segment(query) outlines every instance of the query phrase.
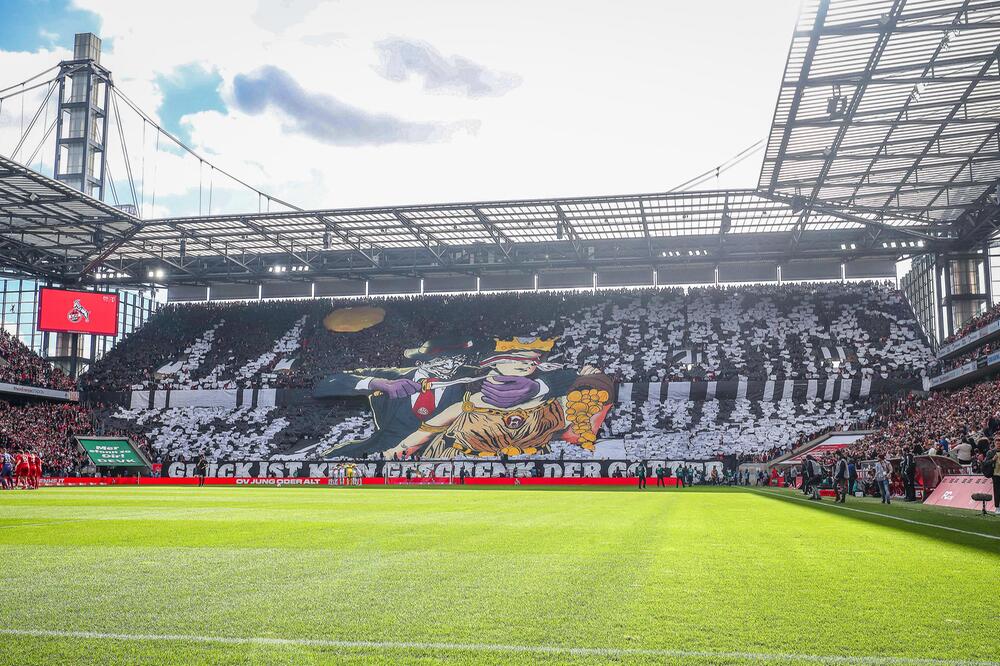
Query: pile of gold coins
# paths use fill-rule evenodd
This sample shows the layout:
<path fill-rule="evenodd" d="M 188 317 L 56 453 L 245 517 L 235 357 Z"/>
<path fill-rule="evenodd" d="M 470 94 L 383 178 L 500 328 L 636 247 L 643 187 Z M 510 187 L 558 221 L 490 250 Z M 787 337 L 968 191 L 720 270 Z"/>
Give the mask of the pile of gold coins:
<path fill-rule="evenodd" d="M 567 419 L 572 425 L 572 430 L 578 435 L 578 444 L 584 449 L 593 451 L 595 447 L 596 437 L 591 424 L 591 418 L 602 410 L 609 397 L 608 391 L 595 389 L 572 390 L 567 397 Z"/>

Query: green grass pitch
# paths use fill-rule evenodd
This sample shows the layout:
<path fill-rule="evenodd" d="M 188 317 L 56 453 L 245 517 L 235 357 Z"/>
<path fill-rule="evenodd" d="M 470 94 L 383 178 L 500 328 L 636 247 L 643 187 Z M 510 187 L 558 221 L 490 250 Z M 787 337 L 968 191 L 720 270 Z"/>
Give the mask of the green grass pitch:
<path fill-rule="evenodd" d="M 634 490 L 435 488 L 118 488 L 0 493 L 0 664 L 383 663 L 741 664 L 746 663 L 980 664 L 1000 661 L 998 587 L 1000 539 L 1000 519 L 963 512 L 850 500 L 851 512 L 754 490 Z M 918 523 L 951 526 L 954 532 Z"/>

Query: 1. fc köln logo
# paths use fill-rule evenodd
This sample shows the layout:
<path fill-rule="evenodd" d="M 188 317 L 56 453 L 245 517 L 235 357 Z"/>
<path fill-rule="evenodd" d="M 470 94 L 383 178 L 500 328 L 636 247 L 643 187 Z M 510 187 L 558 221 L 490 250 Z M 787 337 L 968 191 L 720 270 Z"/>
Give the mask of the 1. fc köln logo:
<path fill-rule="evenodd" d="M 75 324 L 81 321 L 88 322 L 90 321 L 90 314 L 88 310 L 83 307 L 79 299 L 75 299 L 73 303 L 73 307 L 68 311 L 67 316 L 68 321 Z"/>

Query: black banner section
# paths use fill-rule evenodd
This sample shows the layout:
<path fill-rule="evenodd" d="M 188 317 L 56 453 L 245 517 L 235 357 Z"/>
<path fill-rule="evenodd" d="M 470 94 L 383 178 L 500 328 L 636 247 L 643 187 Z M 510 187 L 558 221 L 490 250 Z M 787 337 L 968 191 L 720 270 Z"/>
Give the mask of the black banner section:
<path fill-rule="evenodd" d="M 382 461 L 362 460 L 340 461 L 230 461 L 209 463 L 206 476 L 227 478 L 328 478 L 336 476 L 340 470 L 353 469 L 353 476 L 368 478 L 405 478 L 408 472 L 414 476 L 443 478 L 460 476 L 463 469 L 467 477 L 485 478 L 538 476 L 548 478 L 607 478 L 635 476 L 640 462 L 624 460 L 580 460 L 574 461 L 540 459 L 536 460 L 498 461 L 456 460 L 416 461 Z M 692 462 L 688 461 L 650 460 L 646 462 L 648 475 L 653 476 L 658 465 L 675 470 L 682 464 L 708 474 L 714 466 L 722 471 L 723 463 L 717 460 Z M 179 478 L 196 476 L 195 463 L 173 462 L 164 468 L 164 476 Z"/>

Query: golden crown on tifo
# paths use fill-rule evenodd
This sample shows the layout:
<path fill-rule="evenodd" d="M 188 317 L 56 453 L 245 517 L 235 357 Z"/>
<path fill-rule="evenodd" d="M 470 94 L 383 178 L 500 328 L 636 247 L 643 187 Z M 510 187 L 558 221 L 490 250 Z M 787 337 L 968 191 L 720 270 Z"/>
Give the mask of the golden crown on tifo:
<path fill-rule="evenodd" d="M 509 340 L 503 339 L 495 339 L 495 352 L 523 351 L 534 351 L 549 352 L 552 350 L 557 338 L 544 339 L 537 337 L 532 338 L 524 337 L 515 337 Z"/>

